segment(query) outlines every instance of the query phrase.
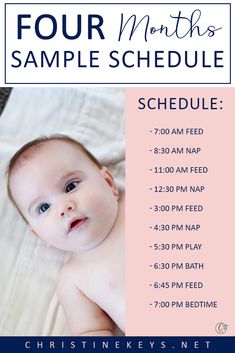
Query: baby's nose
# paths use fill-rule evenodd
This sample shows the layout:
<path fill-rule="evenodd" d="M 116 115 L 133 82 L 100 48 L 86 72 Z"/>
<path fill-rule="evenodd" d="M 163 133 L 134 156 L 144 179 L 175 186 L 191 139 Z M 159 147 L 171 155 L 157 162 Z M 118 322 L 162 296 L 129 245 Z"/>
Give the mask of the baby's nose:
<path fill-rule="evenodd" d="M 65 214 L 70 212 L 74 210 L 75 208 L 73 203 L 71 202 L 67 203 L 60 209 L 60 215 L 62 218 Z"/>

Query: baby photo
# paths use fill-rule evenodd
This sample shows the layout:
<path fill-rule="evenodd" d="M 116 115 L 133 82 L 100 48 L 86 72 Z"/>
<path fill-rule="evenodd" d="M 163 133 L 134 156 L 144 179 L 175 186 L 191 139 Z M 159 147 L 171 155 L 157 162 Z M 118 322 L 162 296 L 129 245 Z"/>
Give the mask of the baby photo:
<path fill-rule="evenodd" d="M 4 285 L 0 294 L 0 335 L 63 335 L 86 336 L 108 336 L 125 334 L 125 288 L 124 257 L 125 223 L 124 160 L 123 93 L 121 89 L 102 89 L 42 88 L 18 89 L 14 88 L 0 118 L 1 130 L 0 144 L 1 152 L 1 171 L 4 180 L 0 183 L 2 198 L 0 219 L 1 225 L 1 281 Z"/>

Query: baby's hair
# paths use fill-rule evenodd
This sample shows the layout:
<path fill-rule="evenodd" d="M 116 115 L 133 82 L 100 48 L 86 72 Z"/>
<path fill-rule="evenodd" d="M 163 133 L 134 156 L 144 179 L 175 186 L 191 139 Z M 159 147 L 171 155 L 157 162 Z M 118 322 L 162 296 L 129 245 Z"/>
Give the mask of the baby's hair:
<path fill-rule="evenodd" d="M 76 146 L 90 158 L 99 169 L 103 168 L 102 167 L 101 163 L 84 147 L 81 143 L 74 139 L 62 134 L 55 134 L 53 135 L 40 137 L 29 142 L 24 145 L 14 154 L 9 163 L 6 171 L 7 179 L 7 189 L 8 195 L 10 199 L 17 209 L 27 224 L 27 222 L 15 201 L 10 188 L 10 177 L 13 170 L 20 163 L 31 159 L 40 148 L 47 142 L 58 140 L 59 141 L 64 141 L 72 144 Z"/>

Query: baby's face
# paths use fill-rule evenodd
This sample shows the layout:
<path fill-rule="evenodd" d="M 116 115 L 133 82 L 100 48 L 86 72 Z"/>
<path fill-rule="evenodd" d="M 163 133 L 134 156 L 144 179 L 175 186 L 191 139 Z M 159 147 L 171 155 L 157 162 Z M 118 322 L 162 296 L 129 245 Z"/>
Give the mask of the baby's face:
<path fill-rule="evenodd" d="M 13 169 L 10 179 L 10 187 L 16 203 L 32 229 L 41 239 L 57 248 L 74 252 L 92 249 L 105 239 L 110 232 L 115 222 L 118 212 L 117 189 L 110 173 L 106 168 L 99 169 L 80 148 L 66 141 L 55 140 L 44 143 L 35 153 L 32 157 Z"/>

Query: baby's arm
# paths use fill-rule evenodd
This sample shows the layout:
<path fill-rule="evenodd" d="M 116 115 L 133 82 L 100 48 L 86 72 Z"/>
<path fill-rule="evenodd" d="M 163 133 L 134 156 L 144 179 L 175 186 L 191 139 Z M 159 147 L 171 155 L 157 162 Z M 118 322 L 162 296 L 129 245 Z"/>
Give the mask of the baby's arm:
<path fill-rule="evenodd" d="M 72 282 L 72 277 L 69 271 L 63 270 L 62 271 L 57 288 L 57 292 L 59 300 L 63 307 L 71 335 L 80 336 L 112 336 L 114 329 L 114 324 L 110 317 L 95 303 L 93 302 L 78 289 L 73 281 Z"/>

